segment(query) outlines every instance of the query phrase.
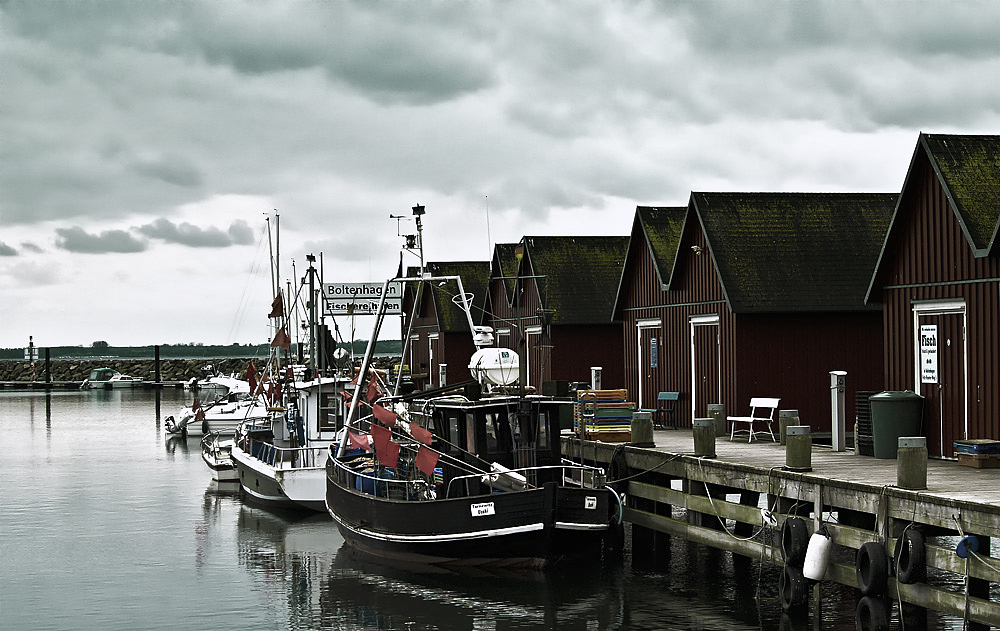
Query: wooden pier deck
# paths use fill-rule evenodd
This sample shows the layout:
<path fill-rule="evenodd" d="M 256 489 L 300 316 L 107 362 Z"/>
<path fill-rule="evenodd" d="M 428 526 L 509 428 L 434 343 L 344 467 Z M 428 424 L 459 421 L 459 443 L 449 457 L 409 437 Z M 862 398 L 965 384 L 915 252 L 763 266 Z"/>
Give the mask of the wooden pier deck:
<path fill-rule="evenodd" d="M 563 454 L 607 469 L 609 481 L 626 493 L 625 520 L 633 526 L 633 546 L 656 547 L 661 532 L 783 566 L 779 532 L 787 517 L 805 517 L 810 532 L 824 526 L 833 538 L 831 562 L 823 579 L 855 587 L 859 584 L 854 560 L 858 549 L 867 542 L 882 543 L 890 560 L 897 540 L 906 528 L 919 528 L 926 536 L 926 564 L 934 578 L 908 585 L 889 577 L 885 589 L 891 598 L 969 620 L 975 628 L 1000 627 L 1000 603 L 990 600 L 990 584 L 1000 582 L 1000 559 L 990 555 L 990 539 L 1000 536 L 1000 468 L 972 468 L 953 461 L 931 460 L 927 462 L 927 490 L 906 490 L 897 485 L 897 460 L 856 455 L 853 451 L 835 452 L 829 446 L 813 445 L 810 472 L 787 471 L 785 447 L 768 441 L 747 443 L 745 438 L 730 441 L 728 436 L 715 438 L 716 458 L 695 457 L 692 430 L 655 430 L 653 447 L 638 447 L 622 443 L 604 443 L 563 436 Z M 980 552 L 967 560 L 956 555 L 955 544 L 964 535 L 976 535 L 980 542 Z M 777 528 L 765 524 L 760 509 L 768 507 L 778 520 Z M 947 585 L 962 584 L 968 575 L 968 594 Z"/>

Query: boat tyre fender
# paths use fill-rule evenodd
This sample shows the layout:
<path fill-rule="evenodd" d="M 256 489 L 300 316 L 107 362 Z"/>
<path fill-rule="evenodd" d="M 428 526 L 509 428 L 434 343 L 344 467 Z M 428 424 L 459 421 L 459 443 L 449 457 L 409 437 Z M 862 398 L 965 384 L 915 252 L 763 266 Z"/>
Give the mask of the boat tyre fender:
<path fill-rule="evenodd" d="M 856 612 L 856 629 L 859 631 L 888 631 L 889 627 L 889 620 L 888 611 L 886 606 L 882 599 L 870 596 L 864 596 L 859 600 Z"/>
<path fill-rule="evenodd" d="M 905 584 L 911 584 L 924 581 L 926 577 L 926 549 L 923 534 L 918 530 L 908 527 L 897 540 L 895 550 L 895 567 L 898 580 Z"/>
<path fill-rule="evenodd" d="M 608 470 L 608 476 L 609 484 L 613 491 L 619 494 L 625 493 L 627 487 L 627 482 L 623 479 L 627 477 L 627 462 L 624 453 L 618 451 L 613 457 Z"/>
<path fill-rule="evenodd" d="M 806 583 L 801 569 L 792 565 L 786 564 L 783 569 L 779 582 L 779 594 L 782 608 L 787 611 L 797 608 L 806 603 L 807 590 Z"/>
<path fill-rule="evenodd" d="M 204 419 L 201 426 L 203 435 L 207 435 L 209 433 L 210 429 L 207 419 Z"/>
<path fill-rule="evenodd" d="M 866 596 L 880 596 L 885 590 L 888 577 L 888 563 L 887 554 L 883 545 L 876 542 L 869 542 L 862 545 L 857 554 L 856 561 L 857 585 L 862 594 Z"/>
<path fill-rule="evenodd" d="M 806 525 L 803 519 L 799 517 L 789 517 L 784 521 L 781 531 L 781 552 L 786 565 L 792 565 L 801 568 L 803 564 L 807 550 L 809 537 Z"/>

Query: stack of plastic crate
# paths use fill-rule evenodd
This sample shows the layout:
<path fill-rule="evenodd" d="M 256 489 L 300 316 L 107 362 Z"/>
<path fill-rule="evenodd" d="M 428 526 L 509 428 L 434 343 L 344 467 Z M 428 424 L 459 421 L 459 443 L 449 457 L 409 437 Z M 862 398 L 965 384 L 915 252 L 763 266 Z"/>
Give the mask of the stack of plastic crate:
<path fill-rule="evenodd" d="M 628 442 L 631 438 L 631 422 L 636 407 L 634 402 L 628 401 L 628 393 L 626 389 L 614 389 L 610 390 L 581 390 L 577 392 L 577 398 L 574 408 L 574 430 L 577 435 L 589 440 L 597 440 L 605 442 Z"/>

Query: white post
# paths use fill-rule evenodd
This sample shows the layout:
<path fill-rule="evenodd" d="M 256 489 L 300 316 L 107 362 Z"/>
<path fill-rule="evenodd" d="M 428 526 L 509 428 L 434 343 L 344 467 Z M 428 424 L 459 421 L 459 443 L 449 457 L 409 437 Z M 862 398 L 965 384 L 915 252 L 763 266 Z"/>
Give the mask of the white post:
<path fill-rule="evenodd" d="M 830 371 L 831 410 L 832 414 L 831 426 L 832 430 L 831 446 L 834 451 L 842 452 L 846 450 L 846 430 L 845 411 L 846 371 Z"/>
<path fill-rule="evenodd" d="M 601 390 L 602 388 L 601 378 L 602 372 L 602 367 L 598 366 L 593 366 L 595 367 L 591 367 L 591 390 Z"/>

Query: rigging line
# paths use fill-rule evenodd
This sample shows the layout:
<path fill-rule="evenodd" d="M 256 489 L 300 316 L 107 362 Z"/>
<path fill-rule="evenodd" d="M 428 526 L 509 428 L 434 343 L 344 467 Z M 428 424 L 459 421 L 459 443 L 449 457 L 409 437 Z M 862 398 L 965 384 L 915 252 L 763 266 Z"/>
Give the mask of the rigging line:
<path fill-rule="evenodd" d="M 235 341 L 234 337 L 242 322 L 249 302 L 250 284 L 260 266 L 260 260 L 264 238 L 267 234 L 266 228 L 261 230 L 253 263 L 250 272 L 247 277 L 237 309 L 233 319 L 227 341 L 231 342 Z"/>

